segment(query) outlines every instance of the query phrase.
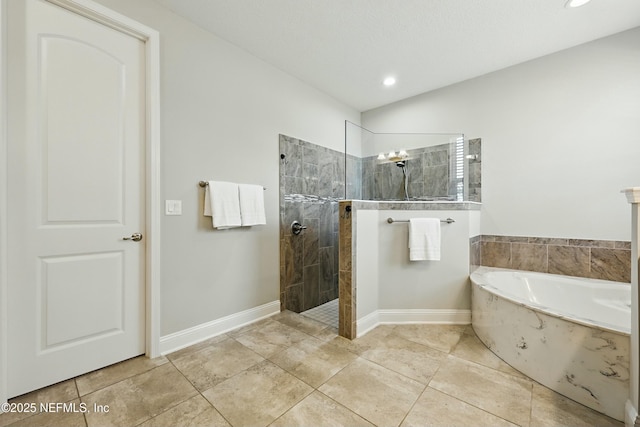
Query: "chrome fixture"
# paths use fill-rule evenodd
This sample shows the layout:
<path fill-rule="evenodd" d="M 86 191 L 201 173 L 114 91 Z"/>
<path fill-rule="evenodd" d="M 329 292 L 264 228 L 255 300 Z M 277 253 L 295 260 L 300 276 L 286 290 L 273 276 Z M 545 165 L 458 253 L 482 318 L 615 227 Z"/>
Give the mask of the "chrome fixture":
<path fill-rule="evenodd" d="M 209 185 L 208 182 L 209 181 L 199 181 L 199 186 L 203 188 L 207 187 Z M 266 187 L 263 187 L 264 190 L 266 190 Z"/>
<path fill-rule="evenodd" d="M 127 240 L 138 241 L 142 240 L 143 236 L 141 233 L 134 233 L 129 237 L 123 237 L 122 240 Z"/>
<path fill-rule="evenodd" d="M 301 230 L 307 229 L 307 226 L 305 226 L 301 225 L 298 221 L 294 221 L 291 225 L 291 230 L 294 235 L 298 235 L 303 231 Z"/>
<path fill-rule="evenodd" d="M 409 201 L 408 188 L 408 179 L 406 167 L 406 164 L 410 157 L 406 150 L 402 149 L 397 152 L 396 154 L 395 150 L 390 151 L 386 156 L 384 152 L 382 152 L 378 155 L 377 159 L 380 163 L 393 162 L 402 169 L 403 177 L 403 183 L 405 198 L 405 200 Z"/>
<path fill-rule="evenodd" d="M 409 220 L 394 220 L 393 218 L 389 217 L 388 219 L 387 217 L 387 222 L 390 224 L 397 222 L 409 222 Z M 450 224 L 455 222 L 456 221 L 451 218 L 448 218 L 444 220 L 440 220 L 440 222 Z"/>

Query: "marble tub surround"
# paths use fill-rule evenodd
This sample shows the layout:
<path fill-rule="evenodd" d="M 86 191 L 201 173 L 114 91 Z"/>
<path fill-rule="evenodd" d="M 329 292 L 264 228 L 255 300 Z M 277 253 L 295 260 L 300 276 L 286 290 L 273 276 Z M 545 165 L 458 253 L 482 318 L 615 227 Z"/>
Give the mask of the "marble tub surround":
<path fill-rule="evenodd" d="M 513 236 L 479 235 L 470 239 L 471 265 L 514 269 L 622 282 L 629 283 L 631 278 L 631 244 L 627 241 L 617 241 Z"/>
<path fill-rule="evenodd" d="M 338 221 L 337 216 L 338 200 L 345 198 L 345 157 L 344 153 L 284 135 L 279 135 L 280 161 L 280 299 L 282 308 L 296 312 L 300 312 L 322 304 L 338 297 Z M 300 235 L 293 235 L 290 226 L 293 221 L 298 221 L 307 227 Z"/>
<path fill-rule="evenodd" d="M 519 305 L 576 323 L 606 331 L 627 335 L 631 333 L 631 287 L 625 283 L 524 271 L 487 267 L 479 267 L 470 276 L 472 283 L 485 287 L 490 291 Z"/>
<path fill-rule="evenodd" d="M 630 343 L 628 334 L 613 331 L 608 328 L 589 327 L 545 312 L 511 300 L 497 294 L 479 278 L 472 277 L 472 307 L 473 329 L 482 342 L 494 353 L 511 366 L 529 377 L 569 398 L 620 421 L 624 420 L 624 406 L 629 395 Z"/>
<path fill-rule="evenodd" d="M 76 386 L 80 377 L 16 398 L 11 402 L 76 402 L 95 402 L 112 408 L 108 414 L 63 413 L 0 413 L 0 426 L 57 425 L 85 427 L 114 425 L 165 426 L 315 426 L 334 425 L 357 426 L 509 426 L 522 425 L 534 427 L 579 426 L 622 427 L 621 423 L 566 398 L 512 370 L 482 344 L 469 326 L 409 325 L 381 325 L 365 337 L 350 341 L 335 335 L 335 330 L 286 310 L 270 318 L 170 354 L 159 363 L 147 363 L 142 356 L 92 373 L 103 380 L 80 392 Z M 219 370 L 217 365 L 186 365 L 178 362 L 193 359 L 203 359 L 213 353 L 222 366 L 233 367 L 234 376 L 222 375 L 214 385 L 201 391 L 192 385 L 192 380 L 202 375 L 212 377 Z M 258 331 L 267 326 L 272 333 L 262 336 L 262 341 L 283 344 L 284 350 L 270 357 L 257 356 L 249 347 L 239 351 L 240 338 L 254 341 Z M 301 334 L 302 341 L 291 341 L 288 337 Z"/>

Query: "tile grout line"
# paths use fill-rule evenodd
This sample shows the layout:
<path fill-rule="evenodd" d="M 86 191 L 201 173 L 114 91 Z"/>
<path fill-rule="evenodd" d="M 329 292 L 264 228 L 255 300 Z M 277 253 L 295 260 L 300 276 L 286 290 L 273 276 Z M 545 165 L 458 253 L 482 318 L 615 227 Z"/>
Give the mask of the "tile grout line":
<path fill-rule="evenodd" d="M 157 417 L 187 401 L 196 396 L 195 394 L 194 396 L 186 397 L 175 404 L 168 407 L 164 410 L 159 413 L 154 415 L 138 424 L 138 426 L 147 422 Z M 181 376 L 184 377 L 187 382 L 191 384 L 195 391 L 199 393 L 197 389 L 184 375 L 167 357 L 168 361 Z M 155 369 L 165 365 L 163 364 L 152 368 L 146 371 L 128 378 L 127 379 L 150 372 Z"/>
<path fill-rule="evenodd" d="M 531 393 L 529 409 L 529 424 L 530 426 L 533 418 L 533 410 L 534 390 L 534 384 L 532 380 L 531 385 L 530 391 Z"/>
<path fill-rule="evenodd" d="M 337 373 L 333 375 L 319 386 L 315 387 L 297 376 L 297 375 L 281 367 L 275 363 L 269 358 L 263 356 L 256 352 L 252 349 L 246 346 L 232 337 L 229 337 L 259 356 L 263 358 L 263 360 L 240 372 L 224 380 L 223 382 L 228 380 L 238 375 L 243 372 L 245 372 L 258 364 L 266 361 L 272 364 L 279 369 L 306 385 L 312 389 L 312 391 L 304 396 L 298 401 L 294 403 L 291 407 L 287 408 L 282 414 L 268 424 L 271 425 L 312 394 L 316 391 L 319 392 L 318 388 L 324 384 L 336 375 Z M 322 341 L 318 338 L 296 327 L 291 326 L 283 322 L 278 319 L 272 319 L 276 322 L 293 329 L 310 337 L 304 339 L 306 340 L 310 338 Z M 277 355 L 282 353 L 296 344 L 287 347 L 270 356 L 273 357 Z M 217 408 L 203 396 L 213 407 L 217 410 Z M 230 421 L 225 418 L 226 421 L 233 427 Z M 223 414 L 219 411 L 218 411 L 221 415 Z"/>
<path fill-rule="evenodd" d="M 318 389 L 316 391 L 345 409 L 356 416 L 368 422 L 374 426 L 378 426 L 375 423 L 364 416 L 357 413 L 352 410 L 346 406 L 342 403 L 336 400 L 332 397 L 324 393 Z M 350 364 L 353 363 L 352 361 Z"/>
<path fill-rule="evenodd" d="M 167 359 L 186 381 L 189 382 L 196 391 L 198 395 L 202 397 L 226 422 L 233 427 L 230 421 L 216 408 L 214 404 L 207 399 L 203 394 L 186 376 L 173 362 L 173 361 L 167 358 Z M 143 422 L 144 423 L 161 415 L 196 396 L 192 396 L 167 409 L 166 410 Z"/>
<path fill-rule="evenodd" d="M 81 399 L 79 388 L 77 382 L 77 377 L 76 377 L 73 379 L 76 390 L 78 396 L 78 400 L 82 403 L 82 397 Z M 86 413 L 83 413 L 83 416 L 85 424 L 86 427 L 89 427 L 89 423 L 87 418 Z"/>
<path fill-rule="evenodd" d="M 464 403 L 494 417 L 504 420 L 509 423 L 516 424 L 501 416 L 493 413 L 486 409 L 479 407 L 472 403 L 434 387 L 431 387 L 434 390 L 460 402 Z M 516 378 L 518 378 L 512 375 L 482 364 L 453 354 L 453 353 L 460 343 L 464 334 L 464 332 L 460 335 L 460 339 L 457 342 L 446 355 L 462 361 L 468 362 L 478 366 L 486 368 L 496 372 L 502 373 Z M 436 372 L 434 372 L 425 388 L 411 408 L 405 416 L 404 421 L 419 399 L 430 386 L 430 383 L 442 368 L 442 363 L 447 363 L 445 358 L 438 366 Z M 534 387 L 532 383 L 530 387 Z"/>
<path fill-rule="evenodd" d="M 428 382 L 425 386 L 423 390 L 419 393 L 417 397 L 403 417 L 399 424 L 398 423 L 399 426 L 403 424 L 408 416 L 413 410 L 415 407 L 417 403 L 424 394 L 429 387 L 429 384 L 435 375 L 436 375 L 440 368 L 439 364 L 438 368 L 431 377 Z"/>
<path fill-rule="evenodd" d="M 216 408 L 214 404 L 207 399 L 202 393 L 217 386 L 217 384 L 201 392 L 196 386 L 175 364 L 170 358 L 163 355 L 176 370 L 194 389 L 216 412 L 230 425 L 233 426 L 229 420 Z M 232 378 L 263 362 L 267 359 L 257 353 L 253 350 L 245 346 L 233 337 L 228 335 L 225 333 L 226 337 L 222 341 L 230 339 L 246 348 L 262 358 L 262 360 L 241 371 L 222 381 L 219 384 Z M 147 420 L 143 421 L 143 423 L 148 421 L 172 409 L 196 396 L 195 395 L 181 401 L 175 405 L 168 408 L 164 411 Z M 205 350 L 210 346 L 208 346 L 193 352 L 194 354 Z M 250 328 L 247 332 L 248 332 L 256 328 Z M 213 344 L 217 344 L 220 342 L 215 342 Z"/>
<path fill-rule="evenodd" d="M 487 414 L 505 421 L 506 422 L 515 426 L 519 426 L 515 421 L 511 421 L 507 419 L 502 416 L 489 411 L 489 410 L 483 408 L 456 396 L 452 395 L 445 391 L 434 387 L 427 386 L 427 388 L 430 388 L 435 391 L 443 394 L 449 397 L 472 407 Z M 531 417 L 529 417 L 529 424 L 531 420 Z"/>
<path fill-rule="evenodd" d="M 219 383 L 201 392 L 182 372 L 173 362 L 172 360 L 167 358 L 169 361 L 175 368 L 194 388 L 207 402 L 210 405 L 223 417 L 227 423 L 233 427 L 233 425 L 212 402 L 207 399 L 203 394 L 205 392 L 214 388 L 218 385 L 235 377 L 251 369 L 261 363 L 268 362 L 310 387 L 315 391 L 316 389 L 312 386 L 288 371 L 282 368 L 273 362 L 268 358 L 258 353 L 254 350 L 246 346 L 236 338 L 252 331 L 257 328 L 257 326 L 247 330 L 243 333 L 236 336 L 227 336 L 227 338 L 232 340 L 253 353 L 262 358 L 262 360 L 235 374 L 225 379 Z M 305 340 L 311 338 L 317 338 L 297 328 L 291 326 L 279 321 L 277 318 L 272 320 L 293 329 L 308 336 Z M 281 414 L 279 418 L 290 410 L 311 394 L 313 391 L 306 395 Z M 285 351 L 292 346 L 289 346 L 273 354 L 272 357 Z M 195 353 L 205 350 L 206 348 L 201 349 Z M 167 410 L 174 408 L 176 404 Z M 270 424 L 276 421 L 274 419 Z M 179 403 L 183 403 L 186 399 Z"/>
<path fill-rule="evenodd" d="M 360 356 L 350 351 L 345 349 L 345 351 L 349 351 L 357 357 L 335 373 L 328 378 L 318 386 L 316 387 L 308 383 L 303 379 L 298 377 L 296 374 L 285 369 L 276 364 L 269 359 L 265 359 L 276 366 L 303 383 L 311 388 L 313 390 L 308 394 L 306 395 L 297 402 L 283 412 L 282 414 L 269 424 L 270 425 L 277 421 L 308 397 L 315 392 L 317 392 L 327 397 L 357 416 L 364 419 L 365 418 L 352 411 L 348 408 L 342 404 L 336 401 L 329 396 L 320 391 L 319 388 L 345 369 L 345 368 L 353 363 Z M 300 332 L 307 333 L 300 330 L 300 329 L 295 328 Z M 278 353 L 279 354 L 287 350 L 285 349 Z M 320 340 L 316 337 L 312 336 L 311 337 Z M 326 344 L 330 342 L 322 341 Z M 289 348 L 293 347 L 293 345 L 288 347 Z"/>
<path fill-rule="evenodd" d="M 417 405 L 421 398 L 429 388 L 452 398 L 509 423 L 516 424 L 516 421 L 510 421 L 503 417 L 436 388 L 430 387 L 430 383 L 438 373 L 443 372 L 444 364 L 449 356 L 455 359 L 469 363 L 510 377 L 521 378 L 512 374 L 467 358 L 453 354 L 461 345 L 465 332 L 461 332 L 457 342 L 446 352 L 412 340 L 402 337 L 404 339 L 418 345 L 444 354 L 445 358 L 437 364 L 437 368 L 426 383 L 414 379 L 392 369 L 379 364 L 364 357 L 352 349 L 360 349 L 361 347 L 355 346 L 343 347 L 337 343 L 321 339 L 295 326 L 284 323 L 290 318 L 286 317 L 276 321 L 305 335 L 332 345 L 354 354 L 356 358 L 337 371 L 317 387 L 312 386 L 288 370 L 277 365 L 268 358 L 263 356 L 240 342 L 234 337 L 228 336 L 224 339 L 232 339 L 237 343 L 259 356 L 262 360 L 222 381 L 221 383 L 251 369 L 258 364 L 267 361 L 310 387 L 311 391 L 282 412 L 278 417 L 268 423 L 272 425 L 310 396 L 316 391 L 339 406 L 358 418 L 375 424 L 363 416 L 353 411 L 340 402 L 322 392 L 318 389 L 331 380 L 359 359 L 369 362 L 384 369 L 424 385 L 424 387 L 403 417 L 400 423 L 404 422 Z M 192 397 L 187 397 L 164 409 L 159 413 L 143 421 L 138 425 L 143 424 L 173 409 L 187 401 L 199 395 L 231 426 L 233 425 L 217 408 L 217 407 L 202 394 L 216 385 L 201 392 L 174 363 L 174 361 L 165 356 L 167 361 L 195 389 L 196 393 Z M 162 363 L 144 371 L 127 377 L 107 386 L 95 390 L 85 395 L 86 396 L 132 378 L 151 372 L 155 369 L 166 365 Z M 529 423 L 531 423 L 533 411 L 535 382 L 527 377 L 522 379 L 528 380 L 530 393 L 529 406 Z M 73 383 L 78 397 L 82 401 L 76 376 Z M 297 343 L 283 347 L 277 354 L 294 347 Z M 217 344 L 217 342 L 198 350 L 197 353 Z M 381 340 L 383 341 L 396 332 L 392 331 Z M 84 420 L 85 426 L 91 427 L 85 415 Z M 303 321 L 299 327 L 306 326 Z"/>
<path fill-rule="evenodd" d="M 523 379 L 529 382 L 530 388 L 529 418 L 529 425 L 531 421 L 531 416 L 533 396 L 533 388 L 534 384 L 532 379 L 528 377 L 524 378 L 520 378 L 507 372 L 501 371 L 492 367 L 484 365 L 478 362 L 459 357 L 450 353 L 450 356 L 468 363 L 470 363 L 479 367 L 489 369 L 498 373 L 506 375 L 515 379 Z M 434 387 L 431 387 L 435 390 L 448 396 L 471 406 L 486 413 L 503 420 L 511 424 L 515 424 L 517 425 L 515 421 L 511 421 L 498 414 L 496 414 L 488 410 L 478 406 L 473 403 L 450 394 L 444 391 Z"/>
<path fill-rule="evenodd" d="M 162 366 L 167 363 L 154 366 L 141 372 L 135 373 L 122 378 L 114 383 L 107 384 L 81 395 L 79 388 L 77 384 L 77 379 L 92 373 L 101 371 L 117 365 L 131 361 L 140 357 L 146 357 L 145 353 L 137 356 L 117 362 L 111 365 L 106 366 L 86 373 L 73 378 L 76 382 L 76 386 L 78 390 L 78 396 L 81 398 L 89 395 L 119 383 L 135 377 L 142 374 L 152 371 L 152 370 Z M 164 357 L 169 361 L 169 359 L 164 356 L 160 356 L 157 358 Z"/>

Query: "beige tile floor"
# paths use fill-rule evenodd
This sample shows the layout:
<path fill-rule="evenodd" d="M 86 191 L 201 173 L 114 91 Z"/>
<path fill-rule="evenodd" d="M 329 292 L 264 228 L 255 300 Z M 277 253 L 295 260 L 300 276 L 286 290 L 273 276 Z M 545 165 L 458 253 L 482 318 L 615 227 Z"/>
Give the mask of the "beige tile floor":
<path fill-rule="evenodd" d="M 334 327 L 290 312 L 283 313 L 157 359 L 135 358 L 14 399 L 15 403 L 35 402 L 66 403 L 79 409 L 86 405 L 88 413 L 66 411 L 32 414 L 7 413 L 0 415 L 0 426 L 279 426 L 574 426 L 618 426 L 622 424 L 563 397 L 516 372 L 485 348 L 469 326 L 382 325 L 361 338 L 351 341 L 338 337 Z M 94 412 L 94 405 L 110 410 Z"/>

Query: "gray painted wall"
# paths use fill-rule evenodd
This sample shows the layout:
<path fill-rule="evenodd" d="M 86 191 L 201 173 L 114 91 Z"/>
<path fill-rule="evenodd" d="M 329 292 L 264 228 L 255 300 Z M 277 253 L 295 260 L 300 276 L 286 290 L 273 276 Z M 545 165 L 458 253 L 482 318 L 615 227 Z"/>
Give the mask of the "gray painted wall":
<path fill-rule="evenodd" d="M 103 5 L 158 30 L 161 35 L 161 150 L 162 198 L 183 200 L 183 216 L 162 216 L 161 315 L 161 335 L 166 335 L 278 300 L 279 296 L 278 168 L 279 164 L 278 134 L 287 134 L 338 150 L 344 150 L 344 119 L 359 123 L 359 113 L 176 15 L 151 0 L 97 0 Z M 267 225 L 235 230 L 213 231 L 210 218 L 203 217 L 203 191 L 198 185 L 198 180 L 222 180 L 266 186 L 265 198 Z"/>
<path fill-rule="evenodd" d="M 435 132 L 457 128 L 470 138 L 482 137 L 482 233 L 494 235 L 531 236 L 630 241 L 630 209 L 620 189 L 640 185 L 640 140 L 640 27 L 613 36 L 598 40 L 448 87 L 363 113 L 361 126 L 379 132 Z"/>

